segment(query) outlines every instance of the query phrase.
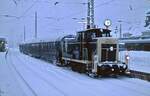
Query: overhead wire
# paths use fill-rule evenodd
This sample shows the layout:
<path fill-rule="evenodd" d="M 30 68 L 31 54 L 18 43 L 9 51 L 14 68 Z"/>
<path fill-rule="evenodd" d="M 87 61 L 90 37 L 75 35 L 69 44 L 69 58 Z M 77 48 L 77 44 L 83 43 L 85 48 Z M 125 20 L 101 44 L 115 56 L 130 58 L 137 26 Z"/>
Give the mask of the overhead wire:
<path fill-rule="evenodd" d="M 22 15 L 19 16 L 19 19 L 23 18 L 23 17 L 25 17 L 25 16 L 36 5 L 37 2 L 39 2 L 39 0 L 37 0 L 32 3 L 31 6 L 27 8 L 25 11 L 22 13 Z M 58 18 L 57 21 L 64 20 L 68 19 L 68 17 L 72 17 L 73 16 L 79 15 L 83 13 L 83 10 L 63 17 Z M 106 2 L 97 5 L 97 6 L 95 6 L 96 9 L 97 7 L 104 6 L 104 5 L 108 4 L 116 0 L 110 0 L 110 1 L 106 1 Z M 57 3 L 55 2 L 54 5 L 57 5 L 58 6 L 59 3 L 61 4 L 61 2 L 58 2 Z M 54 1 L 54 0 L 44 1 L 44 2 L 47 2 L 48 3 L 49 1 Z M 87 3 L 79 3 L 84 5 L 86 5 Z M 68 3 L 65 2 L 66 4 L 69 4 L 70 2 Z M 14 0 L 13 0 L 14 1 Z M 43 1 L 42 2 L 43 2 Z M 71 19 L 71 18 L 70 18 Z"/>
<path fill-rule="evenodd" d="M 61 19 L 64 19 L 62 20 L 67 19 L 69 18 L 67 17 L 70 17 L 84 13 L 82 12 L 84 11 L 79 11 L 79 12 L 71 14 L 67 16 L 61 17 Z M 114 1 L 116 0 L 110 0 L 108 1 L 107 1 L 103 3 L 96 5 L 95 8 L 97 8 L 103 6 L 107 4 L 109 4 Z"/>
<path fill-rule="evenodd" d="M 20 19 L 24 17 L 25 17 L 26 14 L 34 7 L 37 2 L 39 2 L 39 0 L 36 0 L 36 2 L 35 0 L 33 4 L 32 2 L 32 5 L 25 10 L 22 14 L 22 15 L 19 16 L 19 20 Z M 64 20 L 66 18 L 67 20 L 69 16 L 70 17 L 78 15 L 83 13 L 83 11 L 79 11 L 79 12 L 74 13 L 67 16 L 61 17 L 60 16 L 59 20 Z M 114 1 L 116 0 L 111 0 L 100 4 L 96 6 L 95 7 L 95 8 L 98 7 L 108 4 L 113 1 Z M 55 1 L 54 5 L 61 3 L 62 2 L 58 2 L 56 3 Z M 79 3 L 85 5 L 87 4 L 85 3 Z M 48 1 L 41 1 L 44 2 L 50 2 Z M 51 1 L 53 0 L 49 0 Z"/>
<path fill-rule="evenodd" d="M 72 16 L 74 16 L 78 15 L 83 14 L 83 11 L 81 11 L 74 13 L 63 17 L 57 18 L 60 20 L 57 20 L 57 22 L 61 20 L 62 21 L 63 20 L 67 20 L 65 19 L 69 20 L 72 19 Z M 95 6 L 95 8 L 103 6 L 112 2 L 116 0 L 110 0 L 108 1 L 107 1 L 103 3 L 101 3 Z M 70 19 L 67 18 L 71 17 Z M 58 3 L 61 4 L 61 2 Z M 84 3 L 83 5 L 85 5 Z M 58 5 L 57 4 L 57 6 L 58 6 Z"/>
<path fill-rule="evenodd" d="M 28 12 L 33 8 L 38 1 L 39 0 L 36 0 L 36 2 L 35 0 L 33 4 L 32 2 L 32 5 L 26 9 L 20 17 L 21 18 L 23 18 L 26 14 Z"/>

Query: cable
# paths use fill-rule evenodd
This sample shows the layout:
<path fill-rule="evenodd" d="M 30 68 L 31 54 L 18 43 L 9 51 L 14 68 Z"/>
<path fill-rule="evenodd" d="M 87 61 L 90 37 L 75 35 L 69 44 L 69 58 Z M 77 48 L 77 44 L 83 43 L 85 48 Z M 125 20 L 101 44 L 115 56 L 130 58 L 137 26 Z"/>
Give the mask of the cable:
<path fill-rule="evenodd" d="M 28 8 L 27 8 L 19 18 L 20 19 L 24 17 L 26 13 L 30 11 L 35 5 L 38 1 L 39 3 L 39 0 L 38 0 L 34 1 L 34 3 Z M 59 20 L 69 19 L 67 18 L 70 17 L 84 13 L 82 12 L 84 11 L 79 11 L 79 12 L 71 14 L 67 16 L 61 17 L 60 16 Z M 96 6 L 95 8 L 98 7 L 100 7 L 110 3 L 116 0 L 111 0 L 106 2 L 105 2 Z M 48 0 L 50 1 L 40 1 L 43 2 L 48 2 L 53 0 Z M 85 5 L 88 3 L 79 3 Z M 56 4 L 62 3 L 60 2 Z M 55 1 L 54 5 L 56 3 Z M 70 3 L 69 1 L 68 3 Z"/>
<path fill-rule="evenodd" d="M 39 1 L 37 0 L 35 1 L 34 2 L 29 8 L 27 8 L 19 18 L 20 18 L 24 17 L 26 13 L 32 9 L 34 5 Z"/>
<path fill-rule="evenodd" d="M 61 21 L 62 19 L 65 20 L 63 19 L 68 19 L 68 17 L 70 17 L 84 13 L 82 12 L 84 11 L 80 11 L 76 13 L 73 13 L 73 14 L 63 17 L 61 17 Z M 96 4 L 95 8 L 103 6 L 112 2 L 116 0 L 111 0 L 97 5 Z"/>
<path fill-rule="evenodd" d="M 103 6 L 107 4 L 107 5 L 115 1 L 116 0 L 109 0 L 111 1 L 107 1 L 103 3 L 99 4 L 96 6 L 95 7 L 95 8 Z"/>
<path fill-rule="evenodd" d="M 13 0 L 14 3 L 17 7 L 18 4 L 16 0 Z"/>

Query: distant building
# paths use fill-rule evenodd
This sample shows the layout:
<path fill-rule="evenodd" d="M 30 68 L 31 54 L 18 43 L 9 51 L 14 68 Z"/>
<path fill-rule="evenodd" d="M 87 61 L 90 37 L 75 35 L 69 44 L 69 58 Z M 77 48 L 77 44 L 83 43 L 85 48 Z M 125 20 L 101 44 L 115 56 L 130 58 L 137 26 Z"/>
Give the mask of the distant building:
<path fill-rule="evenodd" d="M 141 33 L 143 34 L 140 36 L 145 37 L 150 37 L 150 30 L 147 30 Z"/>
<path fill-rule="evenodd" d="M 133 35 L 132 34 L 128 32 L 123 34 L 123 38 L 129 38 Z"/>
<path fill-rule="evenodd" d="M 143 27 L 149 27 L 149 29 L 150 29 L 149 25 L 150 27 L 150 11 L 146 13 L 146 15 L 145 26 Z"/>

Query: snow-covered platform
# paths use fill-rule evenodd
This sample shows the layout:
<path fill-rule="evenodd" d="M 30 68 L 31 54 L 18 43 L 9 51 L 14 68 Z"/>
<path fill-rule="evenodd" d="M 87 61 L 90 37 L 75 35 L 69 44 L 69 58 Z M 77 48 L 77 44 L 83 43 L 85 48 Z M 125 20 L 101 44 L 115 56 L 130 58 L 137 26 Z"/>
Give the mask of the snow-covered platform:
<path fill-rule="evenodd" d="M 128 51 L 129 57 L 130 57 L 128 67 L 129 65 L 129 69 L 141 72 L 150 73 L 150 52 L 148 51 Z M 121 53 L 122 57 L 120 58 L 124 59 L 125 53 L 126 52 L 123 52 Z"/>
<path fill-rule="evenodd" d="M 7 59 L 5 58 L 5 54 L 0 54 L 1 61 L 0 62 L 0 78 L 0 87 L 1 91 L 0 96 L 84 96 L 115 96 L 150 96 L 150 83 L 139 79 L 123 77 L 114 78 L 108 77 L 110 78 L 103 78 L 95 79 L 91 78 L 84 74 L 80 74 L 64 68 L 55 66 L 54 64 L 50 64 L 41 60 L 30 57 L 22 54 L 17 51 L 10 50 L 8 53 Z"/>

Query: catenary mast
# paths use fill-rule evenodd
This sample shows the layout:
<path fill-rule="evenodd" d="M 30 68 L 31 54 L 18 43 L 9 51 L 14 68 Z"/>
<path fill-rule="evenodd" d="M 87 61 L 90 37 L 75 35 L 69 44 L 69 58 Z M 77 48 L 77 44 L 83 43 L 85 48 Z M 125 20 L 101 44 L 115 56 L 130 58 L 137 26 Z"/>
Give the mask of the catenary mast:
<path fill-rule="evenodd" d="M 87 29 L 95 28 L 94 19 L 94 0 L 88 0 L 88 7 L 87 20 Z"/>

